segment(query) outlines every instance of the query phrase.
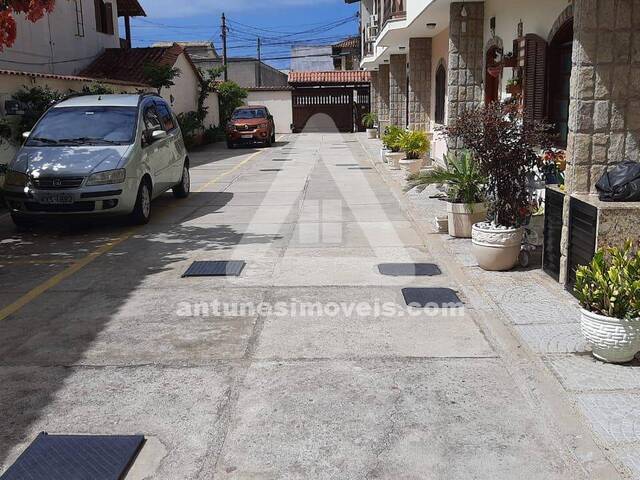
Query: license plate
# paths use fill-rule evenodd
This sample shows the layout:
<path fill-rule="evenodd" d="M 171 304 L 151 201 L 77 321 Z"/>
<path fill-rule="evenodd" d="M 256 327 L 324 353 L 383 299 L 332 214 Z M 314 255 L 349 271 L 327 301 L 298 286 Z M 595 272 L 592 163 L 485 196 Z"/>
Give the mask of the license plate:
<path fill-rule="evenodd" d="M 74 202 L 73 195 L 64 193 L 58 193 L 56 194 L 40 194 L 37 198 L 39 203 L 44 204 L 70 204 Z"/>
<path fill-rule="evenodd" d="M 246 139 L 252 139 L 253 137 L 253 135 L 251 134 L 245 134 L 241 135 L 241 138 Z"/>

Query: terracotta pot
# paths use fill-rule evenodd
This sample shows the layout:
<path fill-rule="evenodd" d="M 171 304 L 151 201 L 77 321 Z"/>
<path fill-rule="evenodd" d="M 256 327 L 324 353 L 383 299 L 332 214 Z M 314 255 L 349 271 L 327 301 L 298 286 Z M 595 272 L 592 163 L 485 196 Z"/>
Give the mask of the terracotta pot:
<path fill-rule="evenodd" d="M 399 165 L 402 169 L 407 171 L 407 173 L 411 174 L 415 174 L 419 173 L 422 166 L 422 159 L 408 159 L 404 158 L 399 161 Z"/>
<path fill-rule="evenodd" d="M 640 319 L 628 320 L 605 316 L 581 309 L 581 330 L 586 340 L 591 345 L 593 356 L 608 363 L 623 363 L 631 361 L 640 350 Z"/>
<path fill-rule="evenodd" d="M 447 202 L 448 228 L 449 236 L 460 238 L 471 238 L 473 224 L 486 220 L 487 206 L 483 203 L 468 204 L 460 203 L 451 203 Z"/>
<path fill-rule="evenodd" d="M 504 271 L 512 269 L 518 260 L 524 231 L 523 227 L 513 228 L 497 228 L 488 223 L 483 222 L 472 225 L 472 251 L 480 267 L 485 270 L 494 271 Z"/>
<path fill-rule="evenodd" d="M 367 128 L 366 130 L 367 138 L 371 139 L 375 139 L 377 136 L 377 129 L 373 128 Z"/>

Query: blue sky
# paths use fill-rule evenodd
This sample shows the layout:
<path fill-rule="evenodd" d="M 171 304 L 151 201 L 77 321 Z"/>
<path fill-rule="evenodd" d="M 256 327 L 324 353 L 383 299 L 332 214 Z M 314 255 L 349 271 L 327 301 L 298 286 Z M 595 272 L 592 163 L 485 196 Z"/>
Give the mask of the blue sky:
<path fill-rule="evenodd" d="M 356 18 L 348 19 L 358 12 L 358 4 L 347 5 L 341 0 L 193 0 L 177 3 L 173 0 L 139 0 L 147 13 L 147 17 L 138 17 L 131 20 L 134 46 L 148 46 L 157 41 L 179 41 L 212 40 L 221 54 L 220 19 L 223 10 L 228 19 L 230 29 L 228 43 L 230 56 L 256 56 L 257 36 L 263 37 L 262 58 L 270 58 L 290 55 L 290 44 L 293 40 L 317 44 L 329 44 L 348 36 L 357 34 L 358 24 Z M 289 60 L 266 60 L 276 68 L 288 68 Z"/>

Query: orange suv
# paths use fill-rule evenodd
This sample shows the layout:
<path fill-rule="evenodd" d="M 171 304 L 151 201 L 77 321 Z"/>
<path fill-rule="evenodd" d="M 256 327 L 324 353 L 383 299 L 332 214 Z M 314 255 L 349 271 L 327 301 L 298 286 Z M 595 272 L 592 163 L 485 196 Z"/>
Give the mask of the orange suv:
<path fill-rule="evenodd" d="M 273 117 L 265 106 L 243 106 L 235 109 L 229 122 L 226 127 L 226 138 L 228 148 L 233 148 L 240 144 L 249 144 L 260 143 L 266 146 L 271 146 L 275 141 L 275 129 Z"/>

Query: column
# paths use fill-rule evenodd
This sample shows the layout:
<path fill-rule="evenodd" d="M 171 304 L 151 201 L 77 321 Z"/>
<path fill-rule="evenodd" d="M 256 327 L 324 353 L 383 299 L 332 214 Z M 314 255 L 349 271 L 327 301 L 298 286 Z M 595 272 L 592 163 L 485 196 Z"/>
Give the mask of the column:
<path fill-rule="evenodd" d="M 389 86 L 390 82 L 389 64 L 380 64 L 378 75 L 379 93 L 379 118 L 382 131 L 384 131 L 384 128 L 389 125 L 390 95 L 390 90 Z"/>
<path fill-rule="evenodd" d="M 390 109 L 389 118 L 390 124 L 398 126 L 403 128 L 406 127 L 407 99 L 407 78 L 406 55 L 402 54 L 390 55 L 389 78 L 390 104 Z"/>
<path fill-rule="evenodd" d="M 431 97 L 431 84 L 432 38 L 411 38 L 409 41 L 409 101 L 408 105 L 409 123 L 409 128 L 413 130 L 418 130 L 429 131 L 430 127 Z"/>

